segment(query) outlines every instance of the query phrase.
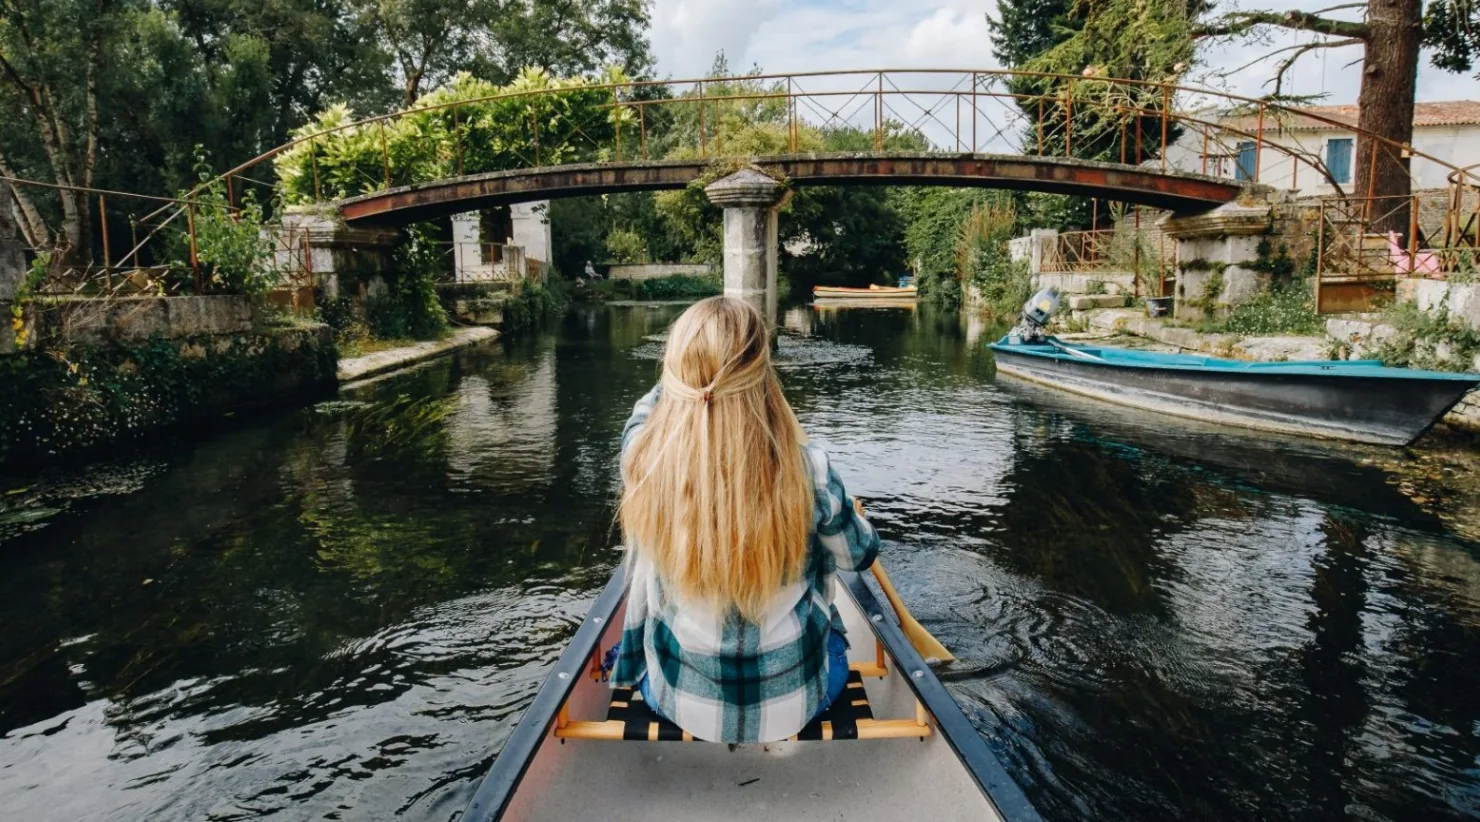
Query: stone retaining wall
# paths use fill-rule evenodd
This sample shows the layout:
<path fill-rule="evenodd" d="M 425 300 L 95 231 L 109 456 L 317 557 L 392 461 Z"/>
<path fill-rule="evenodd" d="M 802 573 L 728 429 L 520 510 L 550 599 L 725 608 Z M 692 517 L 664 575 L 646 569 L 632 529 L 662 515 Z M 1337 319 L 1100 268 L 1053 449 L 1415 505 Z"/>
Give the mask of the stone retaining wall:
<path fill-rule="evenodd" d="M 709 276 L 714 273 L 714 267 L 703 264 L 614 264 L 609 267 L 607 275 L 609 279 L 638 281 L 676 275 L 699 277 Z"/>

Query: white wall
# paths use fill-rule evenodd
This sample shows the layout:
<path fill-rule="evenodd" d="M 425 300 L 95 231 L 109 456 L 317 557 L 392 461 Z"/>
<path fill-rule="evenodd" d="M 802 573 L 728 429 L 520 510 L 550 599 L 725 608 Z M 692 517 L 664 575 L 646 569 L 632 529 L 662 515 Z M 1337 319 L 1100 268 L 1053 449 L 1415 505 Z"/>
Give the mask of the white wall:
<path fill-rule="evenodd" d="M 547 213 L 548 201 L 511 205 L 511 237 L 481 237 L 479 212 L 475 211 L 454 215 L 451 219 L 456 279 L 462 282 L 529 276 L 528 260 L 547 264 L 551 261 L 552 243 Z M 490 245 L 515 246 L 520 251 L 505 248 L 499 261 L 485 261 L 485 247 Z"/>
<path fill-rule="evenodd" d="M 1259 153 L 1258 183 L 1305 196 L 1333 194 L 1335 190 L 1316 167 L 1266 143 Z M 1416 151 L 1461 168 L 1480 163 L 1480 125 L 1426 126 L 1416 128 L 1413 143 Z M 1267 142 L 1287 147 L 1296 153 L 1317 156 L 1323 164 L 1327 158 L 1327 141 L 1334 138 L 1353 139 L 1352 166 L 1348 181 L 1341 186 L 1349 196 L 1358 196 L 1352 185 L 1357 175 L 1354 132 L 1339 129 L 1286 131 L 1282 134 L 1270 128 L 1265 133 Z M 1204 172 L 1202 135 L 1187 133 L 1168 153 L 1168 161 L 1178 169 L 1191 172 Z M 1210 142 L 1205 174 L 1230 178 L 1235 177 L 1235 150 L 1241 136 L 1228 134 L 1221 144 Z M 1450 168 L 1423 157 L 1414 156 L 1410 165 L 1415 189 L 1445 188 Z"/>
<path fill-rule="evenodd" d="M 528 258 L 545 263 L 551 262 L 553 258 L 551 233 L 548 218 L 548 200 L 528 203 L 516 204 L 511 207 L 512 227 L 513 236 L 511 244 L 521 246 Z"/>

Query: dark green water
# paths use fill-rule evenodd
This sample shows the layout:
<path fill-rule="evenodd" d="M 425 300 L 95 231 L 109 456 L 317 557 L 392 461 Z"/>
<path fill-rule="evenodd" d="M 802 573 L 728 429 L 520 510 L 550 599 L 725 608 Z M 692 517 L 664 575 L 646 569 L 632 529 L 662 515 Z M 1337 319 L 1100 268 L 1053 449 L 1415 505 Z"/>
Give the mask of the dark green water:
<path fill-rule="evenodd" d="M 583 309 L 547 335 L 446 360 L 305 409 L 239 422 L 215 436 L 179 437 L 111 462 L 0 482 L 0 820 L 454 819 L 613 566 L 611 521 L 616 436 L 632 402 L 650 385 L 669 308 Z M 787 389 L 811 436 L 828 444 L 852 489 L 867 500 L 904 598 L 960 659 L 942 678 L 1049 819 L 1448 819 L 1480 816 L 1480 549 L 1473 540 L 1477 499 L 1444 476 L 1425 485 L 1401 473 L 1428 464 L 1423 453 L 1361 452 L 1250 437 L 1128 413 L 994 380 L 979 324 L 952 316 L 877 310 L 789 315 L 781 362 Z"/>

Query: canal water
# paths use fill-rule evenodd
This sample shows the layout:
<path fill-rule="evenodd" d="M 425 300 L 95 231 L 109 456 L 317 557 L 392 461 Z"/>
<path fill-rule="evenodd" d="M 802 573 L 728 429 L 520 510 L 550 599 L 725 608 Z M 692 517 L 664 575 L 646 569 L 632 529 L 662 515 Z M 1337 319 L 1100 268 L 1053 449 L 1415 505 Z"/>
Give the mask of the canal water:
<path fill-rule="evenodd" d="M 654 380 L 663 330 L 677 306 L 580 308 L 548 333 L 427 365 L 302 409 L 239 419 L 85 466 L 0 480 L 0 817 L 17 820 L 455 819 L 617 560 L 612 520 L 617 435 L 631 405 Z M 780 364 L 787 391 L 812 437 L 827 444 L 851 489 L 869 503 L 895 580 L 916 614 L 961 658 L 941 675 L 980 731 L 1049 820 L 1436 820 L 1480 817 L 1480 546 L 1473 455 L 1442 441 L 1411 452 L 1355 450 L 1250 436 L 1126 412 L 995 378 L 981 322 L 925 310 L 789 311 Z"/>

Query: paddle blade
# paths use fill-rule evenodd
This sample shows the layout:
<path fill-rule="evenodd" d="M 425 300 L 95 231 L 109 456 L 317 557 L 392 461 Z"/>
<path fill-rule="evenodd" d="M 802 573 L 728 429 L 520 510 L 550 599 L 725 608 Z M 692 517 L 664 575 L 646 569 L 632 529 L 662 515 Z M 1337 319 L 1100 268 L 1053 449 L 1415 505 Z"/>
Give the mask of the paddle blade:
<path fill-rule="evenodd" d="M 894 609 L 902 630 L 920 655 L 929 662 L 950 663 L 956 658 L 914 618 L 902 601 L 882 565 L 876 560 L 872 567 L 876 579 L 883 593 Z"/>

